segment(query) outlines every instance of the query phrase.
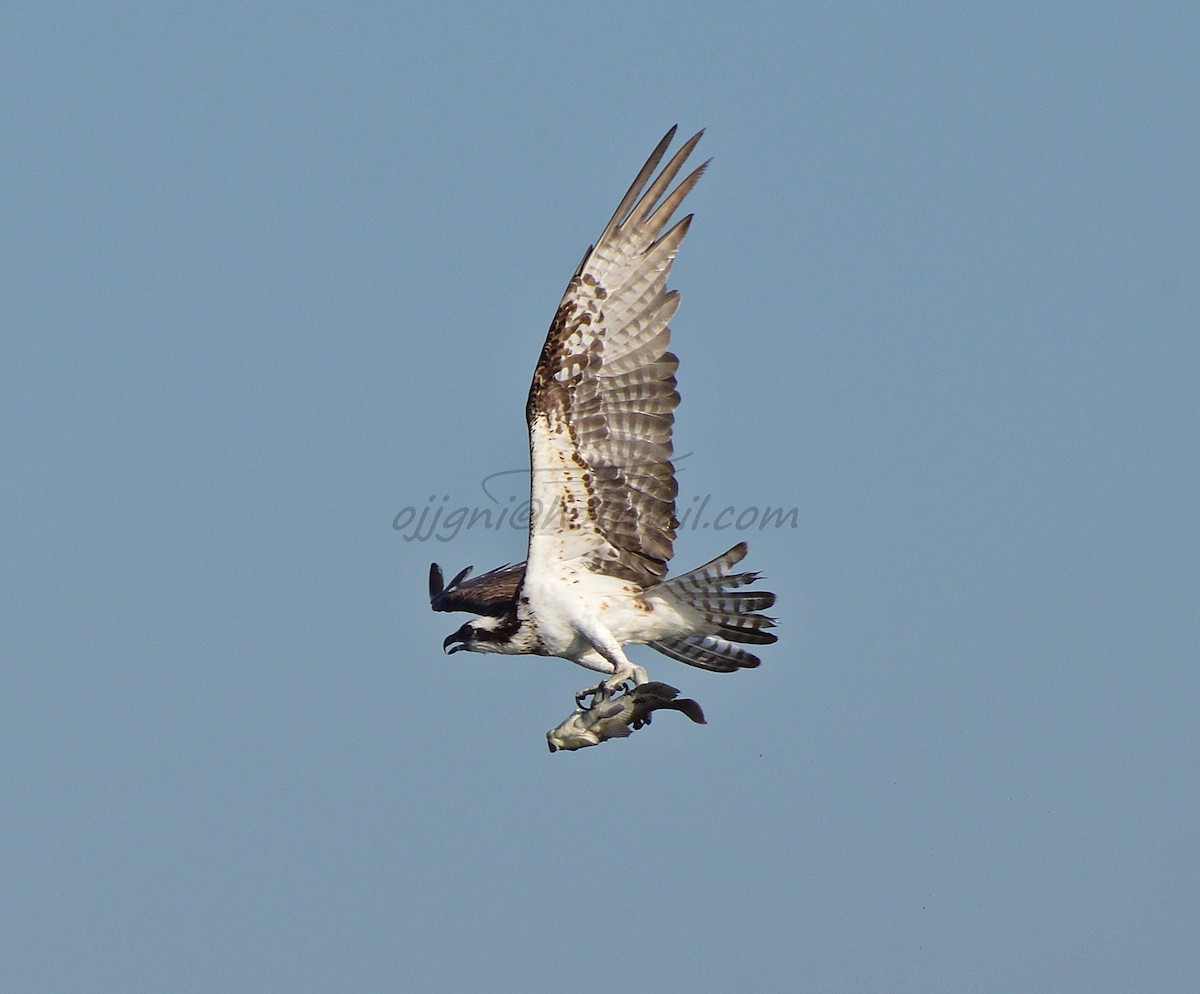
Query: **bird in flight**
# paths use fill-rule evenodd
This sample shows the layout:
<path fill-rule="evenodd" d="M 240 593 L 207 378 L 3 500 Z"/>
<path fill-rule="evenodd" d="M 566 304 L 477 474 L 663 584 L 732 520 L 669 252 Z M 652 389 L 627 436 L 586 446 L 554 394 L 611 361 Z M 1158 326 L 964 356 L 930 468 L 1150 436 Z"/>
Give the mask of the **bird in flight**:
<path fill-rule="evenodd" d="M 759 579 L 758 573 L 732 571 L 748 552 L 743 542 L 704 565 L 671 579 L 667 575 L 678 524 L 672 442 L 678 360 L 669 350 L 671 321 L 681 298 L 665 284 L 692 219 L 690 214 L 672 225 L 672 217 L 707 168 L 704 162 L 667 193 L 704 132 L 694 135 L 654 176 L 675 135 L 673 127 L 650 155 L 595 245 L 586 252 L 557 309 L 535 370 L 526 406 L 531 458 L 530 528 L 526 561 L 470 578 L 470 566 L 447 583 L 438 564 L 430 565 L 430 593 L 432 609 L 476 615 L 443 641 L 445 651 L 558 656 L 605 675 L 602 696 L 630 683 L 638 687 L 649 680 L 645 669 L 629 660 L 624 647 L 644 643 L 668 657 L 709 671 L 728 672 L 759 666 L 760 659 L 745 647 L 775 643 L 774 620 L 762 613 L 776 601 L 771 592 L 746 589 Z"/>

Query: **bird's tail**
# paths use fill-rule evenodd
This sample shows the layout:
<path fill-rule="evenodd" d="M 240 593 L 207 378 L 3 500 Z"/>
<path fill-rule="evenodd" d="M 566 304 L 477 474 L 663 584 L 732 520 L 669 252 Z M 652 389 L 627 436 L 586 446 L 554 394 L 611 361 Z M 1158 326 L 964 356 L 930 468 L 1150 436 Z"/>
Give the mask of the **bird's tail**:
<path fill-rule="evenodd" d="M 736 573 L 729 572 L 747 555 L 747 543 L 739 543 L 721 556 L 694 570 L 663 582 L 656 588 L 667 592 L 683 605 L 695 611 L 703 618 L 707 631 L 687 636 L 670 638 L 649 642 L 651 647 L 678 661 L 715 672 L 730 672 L 737 669 L 757 667 L 761 662 L 756 655 L 742 648 L 738 644 L 762 645 L 776 642 L 778 637 L 766 629 L 774 627 L 776 620 L 759 612 L 772 607 L 776 598 L 772 592 L 738 590 L 759 580 L 760 575 L 754 572 Z"/>

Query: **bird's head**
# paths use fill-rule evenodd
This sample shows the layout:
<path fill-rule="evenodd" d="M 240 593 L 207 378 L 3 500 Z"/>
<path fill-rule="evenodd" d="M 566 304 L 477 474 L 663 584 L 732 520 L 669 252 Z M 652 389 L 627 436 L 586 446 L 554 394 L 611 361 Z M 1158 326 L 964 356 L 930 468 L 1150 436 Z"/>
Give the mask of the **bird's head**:
<path fill-rule="evenodd" d="M 443 641 L 444 650 L 448 655 L 462 650 L 486 653 L 501 653 L 517 651 L 509 648 L 515 629 L 506 618 L 484 615 L 467 622 Z"/>

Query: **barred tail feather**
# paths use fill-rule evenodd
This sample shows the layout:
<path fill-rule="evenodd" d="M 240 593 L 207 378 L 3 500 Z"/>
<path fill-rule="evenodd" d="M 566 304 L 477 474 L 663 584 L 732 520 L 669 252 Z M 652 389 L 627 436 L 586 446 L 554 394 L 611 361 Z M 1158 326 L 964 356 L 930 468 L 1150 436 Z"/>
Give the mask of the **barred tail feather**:
<path fill-rule="evenodd" d="M 759 658 L 724 639 L 713 636 L 702 636 L 698 635 L 658 640 L 648 643 L 651 647 L 673 659 L 696 667 L 716 672 L 732 672 L 742 668 L 754 668 L 761 664 Z"/>
<path fill-rule="evenodd" d="M 775 626 L 775 619 L 760 613 L 774 604 L 775 594 L 765 591 L 745 591 L 736 589 L 750 585 L 761 577 L 755 572 L 731 573 L 732 568 L 747 555 L 747 543 L 739 543 L 721 556 L 694 570 L 658 585 L 679 602 L 697 612 L 706 624 L 707 632 L 649 642 L 651 647 L 680 662 L 718 672 L 757 667 L 760 663 L 759 657 L 734 643 L 760 645 L 776 642 L 778 637 L 767 630 Z"/>

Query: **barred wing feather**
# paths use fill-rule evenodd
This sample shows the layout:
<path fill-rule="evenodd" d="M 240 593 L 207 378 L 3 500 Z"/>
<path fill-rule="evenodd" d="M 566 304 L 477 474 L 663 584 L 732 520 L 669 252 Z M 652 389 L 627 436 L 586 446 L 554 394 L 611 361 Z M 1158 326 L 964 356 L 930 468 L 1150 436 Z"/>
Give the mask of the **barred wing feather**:
<path fill-rule="evenodd" d="M 679 401 L 675 377 L 678 361 L 669 350 L 671 320 L 679 304 L 678 294 L 665 288 L 672 264 L 688 229 L 691 214 L 669 227 L 672 217 L 707 165 L 701 165 L 664 196 L 703 133 L 692 137 L 650 182 L 674 135 L 672 127 L 645 164 L 594 247 L 586 253 L 559 306 L 540 357 L 527 401 L 532 471 L 529 563 L 531 571 L 567 561 L 647 586 L 664 579 L 673 550 L 677 488 L 672 457 L 673 414 Z"/>

